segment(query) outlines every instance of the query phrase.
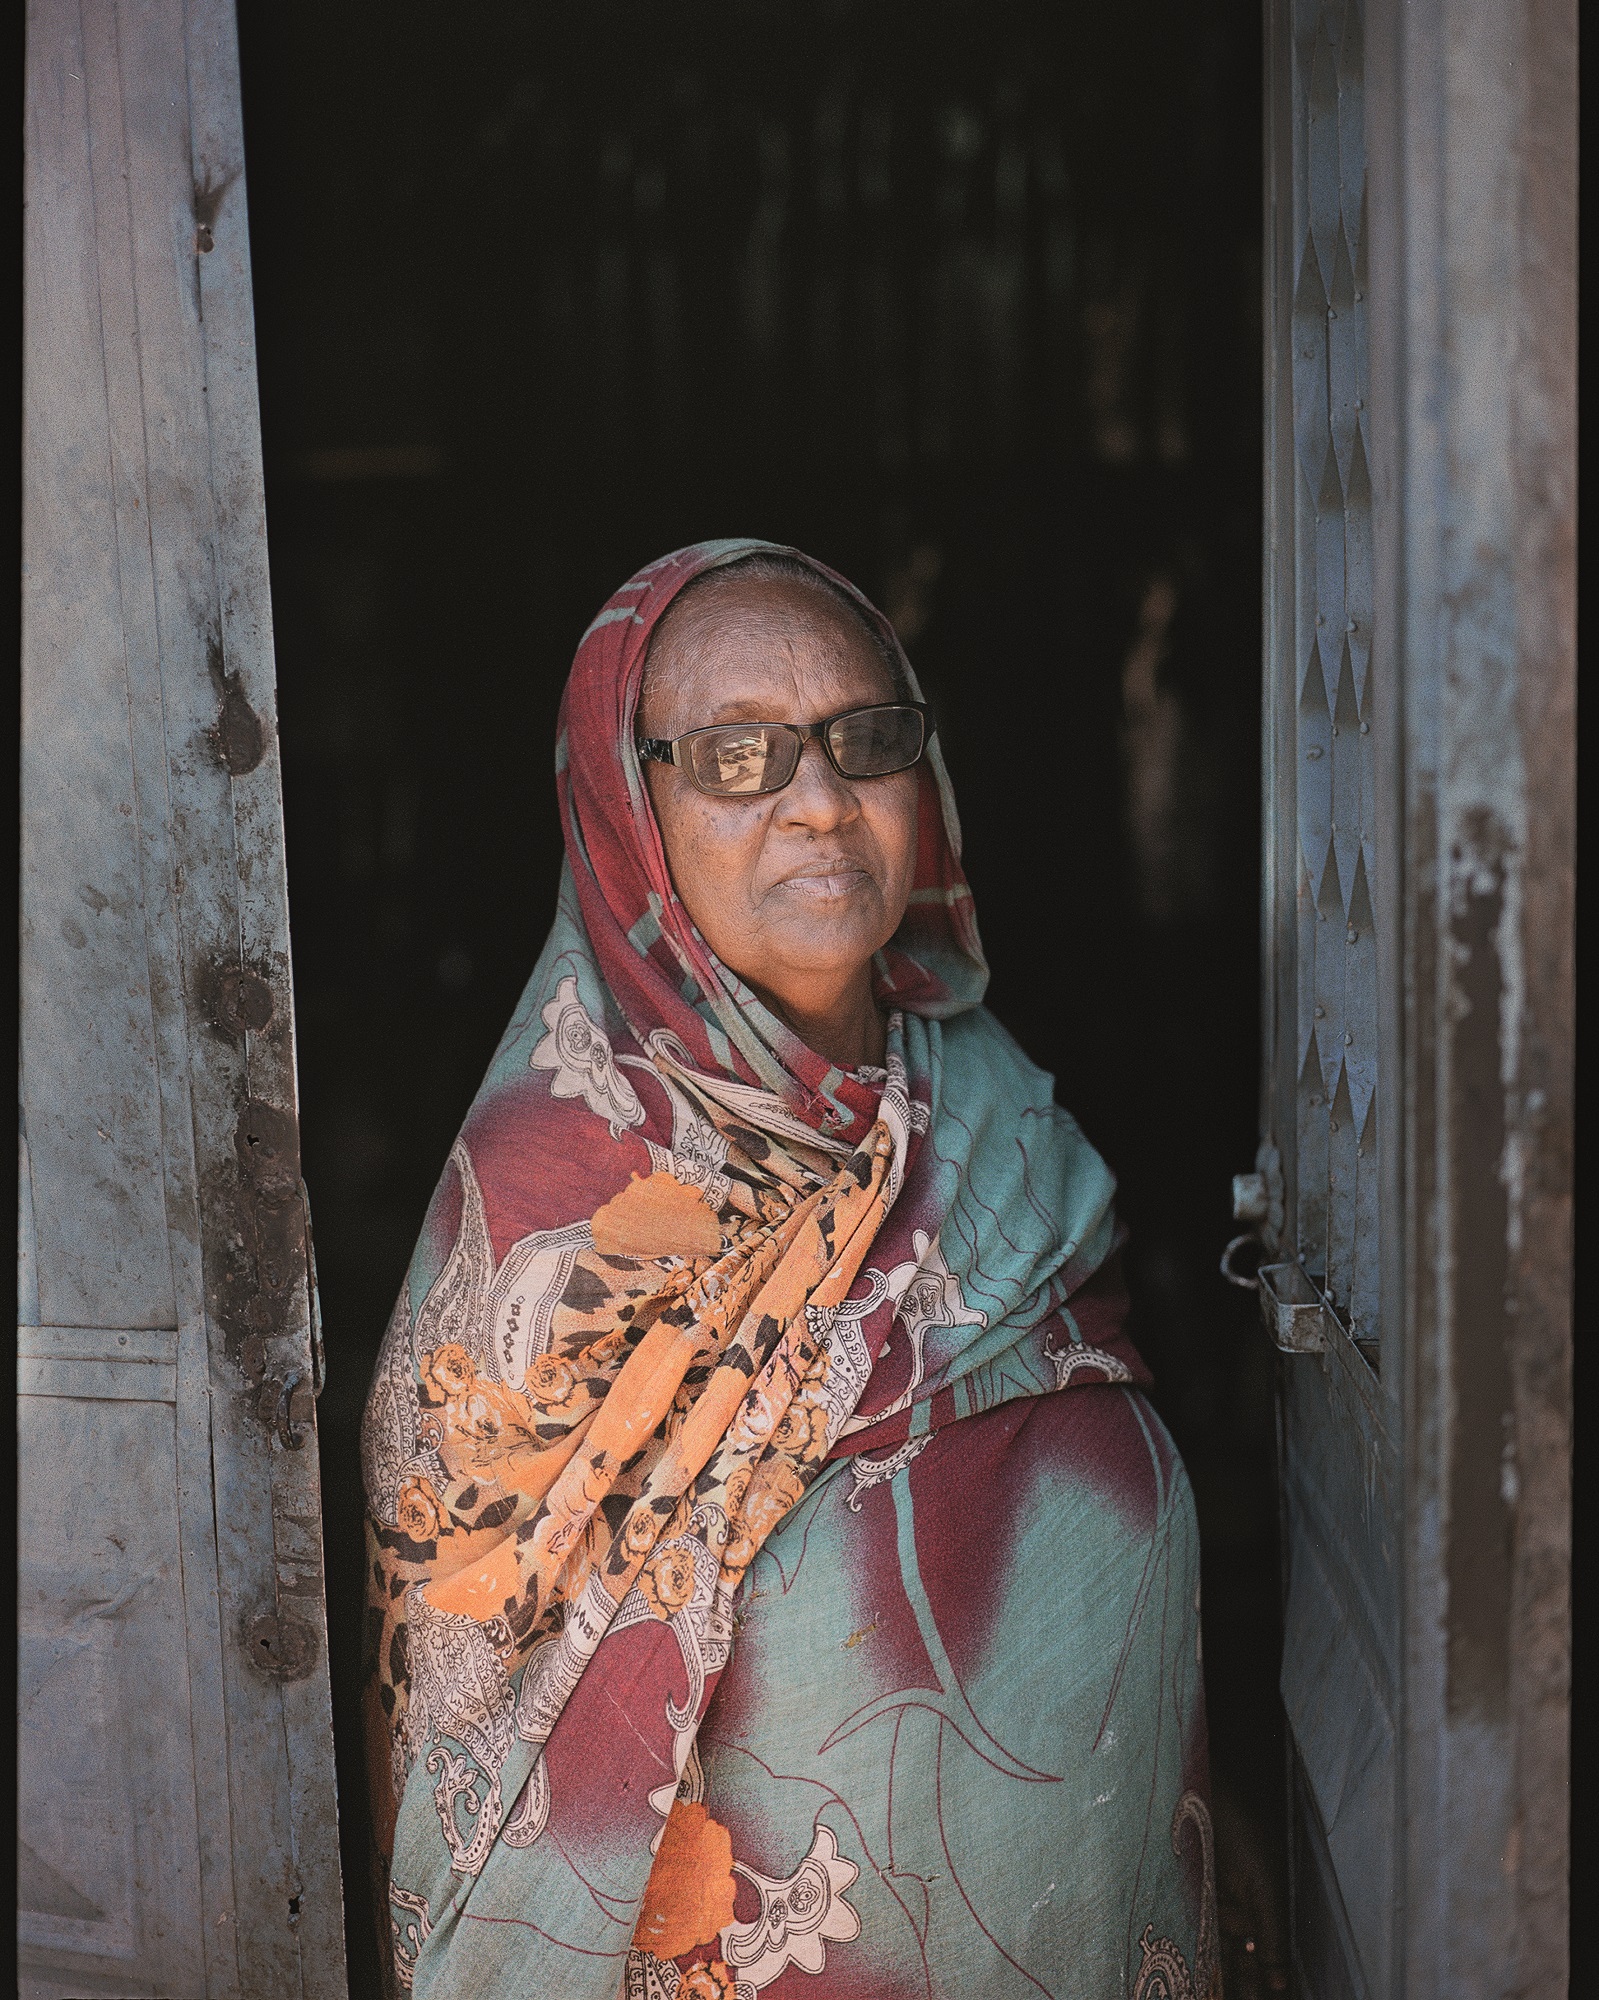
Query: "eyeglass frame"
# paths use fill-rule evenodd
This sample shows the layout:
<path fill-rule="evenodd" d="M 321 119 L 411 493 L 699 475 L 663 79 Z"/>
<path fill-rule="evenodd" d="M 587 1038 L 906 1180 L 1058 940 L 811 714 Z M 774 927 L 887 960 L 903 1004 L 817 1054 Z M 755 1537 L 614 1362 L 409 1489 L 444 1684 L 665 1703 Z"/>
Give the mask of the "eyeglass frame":
<path fill-rule="evenodd" d="M 757 719 L 702 726 L 671 739 L 637 738 L 634 745 L 639 760 L 667 763 L 682 771 L 702 796 L 733 799 L 750 799 L 775 796 L 795 781 L 806 743 L 817 740 L 835 772 L 848 782 L 865 782 L 915 768 L 925 755 L 936 729 L 928 703 L 912 700 L 896 700 L 858 705 L 811 723 L 774 722 Z M 757 791 L 709 791 L 699 783 L 681 749 L 694 738 L 742 727 L 786 730 L 799 738 L 800 746 L 792 772 L 782 784 Z M 883 709 L 913 710 L 922 718 L 922 740 L 915 758 L 888 771 L 863 775 L 842 770 L 826 734 L 836 722 Z"/>

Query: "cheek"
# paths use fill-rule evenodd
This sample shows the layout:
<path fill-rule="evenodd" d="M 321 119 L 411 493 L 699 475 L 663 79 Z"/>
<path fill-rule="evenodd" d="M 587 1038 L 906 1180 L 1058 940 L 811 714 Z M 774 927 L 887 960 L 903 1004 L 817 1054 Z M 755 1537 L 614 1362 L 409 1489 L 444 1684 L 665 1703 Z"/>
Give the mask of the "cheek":
<path fill-rule="evenodd" d="M 691 804 L 658 812 L 666 856 L 678 894 L 697 927 L 714 945 L 717 934 L 748 913 L 753 868 L 760 849 L 760 832 L 752 820 L 698 810 Z"/>
<path fill-rule="evenodd" d="M 913 884 L 917 845 L 918 821 L 918 790 L 916 774 L 912 772 L 885 782 L 885 791 L 872 800 L 870 809 L 873 831 L 887 866 L 887 884 L 899 896 L 908 897 Z"/>

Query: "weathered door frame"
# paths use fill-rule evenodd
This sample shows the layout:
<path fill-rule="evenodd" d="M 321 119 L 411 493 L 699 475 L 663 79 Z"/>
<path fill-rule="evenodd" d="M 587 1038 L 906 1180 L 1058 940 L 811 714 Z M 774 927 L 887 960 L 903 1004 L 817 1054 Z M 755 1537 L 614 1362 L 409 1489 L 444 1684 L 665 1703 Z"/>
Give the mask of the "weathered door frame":
<path fill-rule="evenodd" d="M 297 1131 L 294 1031 L 237 43 L 232 0 L 31 0 L 27 32 L 23 656 L 23 1293 L 19 1315 L 20 1456 L 48 1484 L 36 1440 L 90 1434 L 99 1411 L 143 1406 L 174 1453 L 173 1544 L 110 1603 L 78 1603 L 63 1548 L 129 1543 L 119 1465 L 103 1461 L 66 1497 L 73 1522 L 38 1521 L 22 1556 L 37 1563 L 40 1674 L 84 1644 L 78 1625 L 120 1618 L 115 1650 L 151 1602 L 178 1603 L 179 1652 L 137 1671 L 166 1677 L 188 1722 L 173 1866 L 153 1866 L 131 1827 L 132 1913 L 121 1939 L 45 1919 L 26 1934 L 39 1991 L 152 1991 L 332 2000 L 345 1991 L 314 1401 L 322 1366 Z M 118 1681 L 105 1713 L 77 1715 L 70 1733 L 138 1734 L 137 1692 Z M 61 1791 L 72 1786 L 74 1741 L 32 1741 L 24 1730 L 22 1757 Z M 137 1818 L 138 1771 L 106 1810 Z"/>
<path fill-rule="evenodd" d="M 1262 1303 L 1286 1347 L 1281 1367 L 1289 1591 L 1285 1692 L 1304 1709 L 1307 1631 L 1295 1628 L 1296 1552 L 1331 1533 L 1346 1585 L 1390 1617 L 1391 1807 L 1363 1803 L 1375 1839 L 1393 1844 L 1384 1912 L 1326 1910 L 1310 1830 L 1294 1848 L 1296 1973 L 1306 1992 L 1457 1996 L 1564 1993 L 1567 1981 L 1575 663 L 1576 9 L 1573 0 L 1367 0 L 1353 9 L 1362 38 L 1365 282 L 1356 293 L 1368 345 L 1372 545 L 1372 776 L 1380 1279 L 1373 1322 L 1361 1326 L 1318 1279 L 1295 1216 L 1296 1153 L 1304 1119 L 1334 1110 L 1299 1079 L 1294 802 L 1303 759 L 1332 754 L 1299 724 L 1292 550 L 1319 503 L 1294 505 L 1295 174 L 1305 186 L 1305 110 L 1292 67 L 1327 0 L 1266 0 L 1267 359 L 1263 1153 L 1244 1203 L 1279 1262 Z M 1328 1437 L 1349 1478 L 1314 1462 Z M 1317 1818 L 1296 1792 L 1296 1820 Z"/>

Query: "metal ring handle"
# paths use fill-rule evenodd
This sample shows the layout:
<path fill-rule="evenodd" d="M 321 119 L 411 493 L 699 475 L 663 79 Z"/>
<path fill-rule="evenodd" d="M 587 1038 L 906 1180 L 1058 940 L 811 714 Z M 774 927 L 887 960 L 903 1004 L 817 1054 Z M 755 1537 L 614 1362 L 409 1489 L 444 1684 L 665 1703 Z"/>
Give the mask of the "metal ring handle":
<path fill-rule="evenodd" d="M 1244 1247 L 1252 1244 L 1258 1249 L 1264 1249 L 1255 1231 L 1248 1231 L 1236 1236 L 1228 1242 L 1219 1262 L 1220 1273 L 1229 1283 L 1242 1289 L 1259 1291 L 1259 1279 L 1255 1276 L 1241 1275 L 1233 1266 L 1233 1258 Z"/>

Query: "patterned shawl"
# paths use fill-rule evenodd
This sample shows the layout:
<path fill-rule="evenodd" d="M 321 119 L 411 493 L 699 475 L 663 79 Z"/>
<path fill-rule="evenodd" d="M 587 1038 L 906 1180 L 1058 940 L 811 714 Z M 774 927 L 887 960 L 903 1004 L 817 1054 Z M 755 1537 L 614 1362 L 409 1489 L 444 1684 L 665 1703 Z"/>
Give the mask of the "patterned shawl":
<path fill-rule="evenodd" d="M 616 1907 L 631 1926 L 673 1801 L 695 1797 L 697 1724 L 733 1645 L 735 1593 L 758 1548 L 832 1455 L 886 1448 L 864 1477 L 887 1477 L 946 1422 L 995 1404 L 1084 1381 L 1141 1379 L 1105 1268 L 1113 1247 L 1112 1178 L 1034 1067 L 980 1004 L 986 981 L 952 795 L 936 741 L 920 769 L 918 856 L 908 915 L 874 970 L 890 1026 L 886 1068 L 842 1071 L 809 1049 L 713 956 L 676 897 L 634 747 L 634 721 L 650 634 L 676 594 L 701 572 L 773 545 L 734 540 L 700 545 L 654 562 L 619 589 L 582 637 L 563 701 L 555 763 L 567 855 L 553 930 L 446 1166 L 381 1352 L 362 1430 L 369 1517 L 368 1750 L 400 1986 L 453 1992 L 446 1954 L 487 1874 L 499 1884 L 541 1838 L 605 1853 Z M 565 1743 L 558 1725 L 582 1676 L 606 1676 L 621 1634 L 643 1626 L 611 1700 L 606 1740 Z M 892 645 L 887 620 L 844 584 Z M 501 1991 L 474 1973 L 479 2000 Z"/>

